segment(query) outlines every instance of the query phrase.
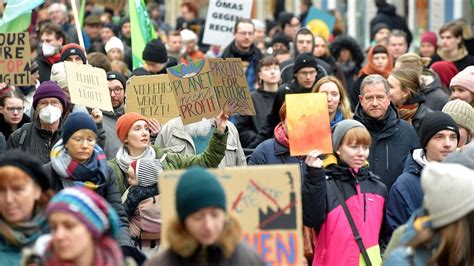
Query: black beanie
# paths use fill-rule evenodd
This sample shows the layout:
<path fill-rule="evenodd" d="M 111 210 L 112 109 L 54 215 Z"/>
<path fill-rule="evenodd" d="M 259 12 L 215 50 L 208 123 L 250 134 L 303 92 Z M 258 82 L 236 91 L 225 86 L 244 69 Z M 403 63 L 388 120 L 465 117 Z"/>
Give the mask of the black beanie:
<path fill-rule="evenodd" d="M 383 29 L 387 29 L 390 30 L 390 28 L 387 24 L 383 23 L 377 23 L 371 28 L 370 35 L 370 40 L 374 40 L 375 36 L 379 30 Z"/>
<path fill-rule="evenodd" d="M 61 62 L 64 62 L 69 56 L 74 55 L 78 55 L 81 59 L 83 63 L 83 64 L 87 64 L 87 59 L 83 49 L 81 46 L 75 43 L 71 43 L 66 45 L 62 48 L 60 59 Z"/>
<path fill-rule="evenodd" d="M 63 144 L 65 145 L 71 136 L 76 132 L 83 129 L 88 129 L 94 132 L 97 137 L 98 133 L 97 126 L 89 115 L 89 114 L 82 112 L 78 112 L 74 113 L 71 113 L 67 118 L 62 128 L 62 136 Z"/>
<path fill-rule="evenodd" d="M 143 49 L 142 59 L 146 61 L 149 61 L 162 64 L 166 63 L 168 58 L 167 55 L 167 51 L 165 46 L 161 40 L 157 39 L 153 39 L 147 43 L 144 50 Z"/>
<path fill-rule="evenodd" d="M 312 67 L 316 69 L 317 71 L 317 68 L 318 64 L 314 55 L 310 53 L 301 53 L 296 57 L 293 69 L 293 74 L 295 74 L 302 68 L 308 67 Z"/>
<path fill-rule="evenodd" d="M 122 85 L 124 90 L 126 89 L 126 80 L 125 76 L 118 72 L 114 71 L 110 71 L 106 73 L 107 79 L 108 81 L 112 80 L 116 80 L 120 81 Z"/>
<path fill-rule="evenodd" d="M 420 143 L 423 150 L 427 145 L 430 139 L 438 132 L 444 130 L 450 130 L 456 132 L 458 143 L 460 138 L 459 129 L 456 123 L 449 115 L 444 113 L 440 111 L 435 111 L 428 114 L 421 120 L 420 133 Z"/>
<path fill-rule="evenodd" d="M 275 34 L 272 39 L 271 43 L 272 47 L 275 43 L 282 43 L 289 51 L 290 49 L 290 41 L 289 39 L 284 33 L 280 32 L 276 34 Z"/>
<path fill-rule="evenodd" d="M 16 167 L 20 169 L 26 173 L 40 186 L 43 191 L 50 189 L 50 181 L 48 177 L 44 171 L 43 172 L 42 164 L 33 157 L 35 156 L 29 156 L 29 154 L 23 152 L 19 149 L 13 149 L 15 150 L 10 150 L 0 157 L 0 167 L 8 166 L 12 166 Z"/>

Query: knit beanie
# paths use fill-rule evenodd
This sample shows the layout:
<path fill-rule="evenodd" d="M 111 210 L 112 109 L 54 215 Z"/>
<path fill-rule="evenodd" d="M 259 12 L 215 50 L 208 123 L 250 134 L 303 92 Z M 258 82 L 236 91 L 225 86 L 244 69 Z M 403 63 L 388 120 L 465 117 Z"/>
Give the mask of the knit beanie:
<path fill-rule="evenodd" d="M 8 150 L 3 156 L 0 156 L 0 168 L 6 166 L 13 166 L 18 168 L 25 172 L 29 176 L 40 186 L 43 191 L 50 189 L 50 179 L 44 171 L 42 165 L 34 156 L 30 156 L 26 153 L 18 149 Z"/>
<path fill-rule="evenodd" d="M 459 72 L 456 66 L 453 62 L 447 61 L 439 61 L 433 63 L 430 68 L 439 76 L 443 86 L 447 88 L 450 86 L 450 83 L 453 77 L 457 75 Z"/>
<path fill-rule="evenodd" d="M 430 215 L 433 228 L 439 228 L 458 220 L 468 214 L 474 211 L 474 188 L 473 183 L 474 171 L 464 166 L 457 164 L 430 162 L 424 168 L 421 175 L 421 185 L 424 192 L 424 206 L 428 211 Z"/>
<path fill-rule="evenodd" d="M 455 132 L 457 136 L 457 140 L 459 143 L 460 136 L 459 129 L 455 121 L 447 114 L 440 111 L 435 111 L 428 114 L 421 120 L 420 131 L 420 143 L 423 150 L 427 145 L 430 139 L 438 132 L 444 130 L 450 130 Z"/>
<path fill-rule="evenodd" d="M 445 163 L 453 163 L 460 164 L 471 169 L 472 170 L 474 170 L 474 142 L 471 142 L 471 143 L 465 146 L 460 150 L 454 152 L 450 154 L 445 158 L 444 158 L 442 162 Z"/>
<path fill-rule="evenodd" d="M 282 43 L 289 51 L 290 49 L 290 41 L 289 39 L 284 33 L 280 32 L 276 34 L 275 34 L 272 39 L 271 44 L 272 46 L 277 43 Z"/>
<path fill-rule="evenodd" d="M 112 80 L 116 80 L 120 81 L 124 89 L 126 89 L 126 80 L 125 75 L 124 77 L 121 73 L 114 71 L 110 71 L 106 73 L 107 79 L 108 81 Z"/>
<path fill-rule="evenodd" d="M 437 38 L 436 33 L 428 31 L 426 32 L 424 32 L 421 37 L 421 42 L 419 43 L 423 43 L 425 42 L 429 43 L 435 47 L 437 47 Z"/>
<path fill-rule="evenodd" d="M 295 74 L 302 68 L 308 67 L 312 67 L 316 69 L 317 71 L 317 68 L 318 64 L 314 55 L 310 53 L 301 53 L 296 57 L 293 69 L 293 74 Z"/>
<path fill-rule="evenodd" d="M 114 35 L 117 36 L 118 36 L 119 30 L 117 26 L 117 25 L 112 22 L 108 22 L 103 25 L 103 28 L 107 28 L 113 31 Z"/>
<path fill-rule="evenodd" d="M 192 31 L 188 29 L 183 29 L 180 33 L 181 38 L 183 43 L 187 43 L 191 41 L 193 41 L 197 42 L 198 38 L 196 34 Z"/>
<path fill-rule="evenodd" d="M 114 36 L 109 39 L 109 40 L 105 45 L 105 50 L 107 54 L 111 49 L 115 48 L 119 49 L 123 54 L 124 52 L 124 46 L 122 41 L 118 38 Z"/>
<path fill-rule="evenodd" d="M 123 115 L 117 120 L 116 125 L 116 132 L 117 136 L 123 145 L 127 137 L 129 131 L 132 126 L 136 121 L 143 120 L 147 122 L 148 124 L 148 119 L 142 115 L 138 113 L 134 112 L 130 112 Z"/>
<path fill-rule="evenodd" d="M 62 136 L 63 144 L 66 144 L 70 137 L 77 131 L 84 129 L 88 129 L 94 132 L 97 137 L 98 133 L 97 127 L 96 125 L 92 118 L 86 113 L 82 112 L 75 112 L 77 113 L 73 113 L 69 114 L 62 128 Z"/>
<path fill-rule="evenodd" d="M 64 62 L 59 62 L 54 64 L 53 63 L 51 70 L 50 80 L 54 81 L 63 89 L 69 86 L 68 85 L 68 84 L 66 72 Z"/>
<path fill-rule="evenodd" d="M 33 101 L 32 106 L 35 110 L 39 100 L 44 98 L 53 97 L 57 98 L 62 104 L 64 109 L 68 108 L 67 107 L 67 98 L 63 90 L 60 88 L 58 84 L 53 81 L 46 81 L 42 83 L 41 83 L 39 87 L 36 89 L 34 96 L 33 94 Z"/>
<path fill-rule="evenodd" d="M 100 195 L 93 191 L 84 187 L 68 187 L 57 193 L 51 200 L 47 208 L 46 213 L 48 217 L 55 212 L 62 212 L 72 215 L 84 224 L 96 241 L 105 235 L 108 235 L 116 239 L 118 239 L 120 231 L 120 223 L 118 215 L 114 208 L 103 198 Z"/>
<path fill-rule="evenodd" d="M 61 56 L 60 61 L 65 61 L 69 56 L 74 55 L 78 55 L 82 60 L 84 65 L 85 63 L 86 65 L 87 61 L 83 48 L 77 44 L 73 43 L 71 43 L 64 46 L 63 47 L 61 51 Z"/>
<path fill-rule="evenodd" d="M 455 99 L 450 101 L 444 105 L 442 111 L 450 116 L 456 123 L 456 124 L 465 128 L 470 132 L 474 129 L 474 111 L 473 107 L 464 101 L 459 99 Z"/>
<path fill-rule="evenodd" d="M 383 23 L 377 23 L 371 28 L 370 35 L 370 40 L 374 40 L 376 34 L 382 29 L 388 29 L 390 32 L 390 28 L 387 24 Z"/>
<path fill-rule="evenodd" d="M 162 165 L 159 159 L 147 159 L 143 158 L 145 159 L 140 159 L 136 160 L 135 170 L 138 183 L 139 186 L 146 187 L 157 185 L 158 176 L 159 177 L 163 170 Z"/>
<path fill-rule="evenodd" d="M 363 124 L 358 121 L 351 119 L 347 119 L 341 121 L 334 126 L 332 130 L 333 151 L 336 152 L 340 145 L 347 131 L 353 128 L 359 127 L 366 128 Z"/>
<path fill-rule="evenodd" d="M 226 196 L 223 188 L 215 176 L 205 169 L 201 167 L 191 167 L 180 177 L 176 191 L 176 205 L 177 211 L 180 221 L 184 222 L 185 219 L 191 214 L 204 208 L 211 207 L 217 207 L 226 210 Z"/>
<path fill-rule="evenodd" d="M 144 60 L 163 64 L 167 62 L 167 51 L 165 46 L 161 40 L 157 39 L 153 39 L 147 43 L 143 51 L 142 58 Z"/>
<path fill-rule="evenodd" d="M 284 11 L 283 11 L 278 14 L 278 22 L 282 29 L 286 28 L 285 27 L 285 25 L 290 24 L 293 17 L 295 17 L 296 16 L 292 13 Z"/>
<path fill-rule="evenodd" d="M 472 93 L 474 93 L 474 66 L 469 66 L 452 78 L 450 83 L 450 87 L 457 86 L 463 87 L 464 88 L 468 90 Z"/>
<path fill-rule="evenodd" d="M 124 24 L 129 23 L 130 23 L 130 17 L 128 16 L 123 17 L 120 21 L 119 26 L 121 31 L 121 27 L 122 28 Z"/>

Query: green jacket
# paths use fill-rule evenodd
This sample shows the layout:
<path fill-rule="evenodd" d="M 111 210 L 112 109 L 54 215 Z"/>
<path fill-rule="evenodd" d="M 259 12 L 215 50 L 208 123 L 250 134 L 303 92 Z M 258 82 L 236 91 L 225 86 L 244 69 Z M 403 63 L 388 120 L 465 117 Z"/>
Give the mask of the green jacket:
<path fill-rule="evenodd" d="M 196 155 L 181 155 L 176 153 L 168 152 L 165 148 L 157 146 L 153 146 L 156 154 L 156 158 L 159 159 L 166 153 L 167 155 L 165 159 L 162 163 L 164 171 L 165 170 L 183 169 L 192 166 L 202 166 L 208 168 L 216 168 L 222 160 L 224 158 L 226 147 L 228 133 L 227 128 L 225 133 L 221 134 L 214 132 L 207 148 L 203 153 Z M 124 172 L 120 168 L 115 158 L 108 162 L 117 177 L 119 185 L 119 189 L 122 196 L 127 187 L 127 179 Z"/>

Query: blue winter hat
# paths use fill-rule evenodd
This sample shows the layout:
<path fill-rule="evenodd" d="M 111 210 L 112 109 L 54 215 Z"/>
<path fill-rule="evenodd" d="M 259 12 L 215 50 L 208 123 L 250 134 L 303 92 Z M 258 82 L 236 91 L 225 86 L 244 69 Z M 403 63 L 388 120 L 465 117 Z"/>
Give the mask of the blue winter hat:
<path fill-rule="evenodd" d="M 76 112 L 78 113 L 73 113 L 68 116 L 66 121 L 63 126 L 62 131 L 62 136 L 63 144 L 66 144 L 69 139 L 76 131 L 84 129 L 88 129 L 92 131 L 97 135 L 98 135 L 98 131 L 97 127 L 95 123 L 90 116 L 86 113 L 80 112 Z"/>

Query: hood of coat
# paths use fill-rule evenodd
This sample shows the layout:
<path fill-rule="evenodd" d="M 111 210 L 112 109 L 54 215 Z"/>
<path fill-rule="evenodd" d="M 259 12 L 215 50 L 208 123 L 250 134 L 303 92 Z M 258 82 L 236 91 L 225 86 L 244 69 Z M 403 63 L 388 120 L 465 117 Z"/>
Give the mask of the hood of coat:
<path fill-rule="evenodd" d="M 184 224 L 177 219 L 170 223 L 170 227 L 167 233 L 167 238 L 172 251 L 181 257 L 186 258 L 193 256 L 200 247 L 199 243 L 197 242 L 185 228 Z M 221 251 L 225 258 L 231 257 L 237 247 L 238 243 L 241 241 L 242 231 L 239 223 L 236 217 L 228 214 L 228 220 L 227 220 L 222 233 L 215 245 Z"/>

